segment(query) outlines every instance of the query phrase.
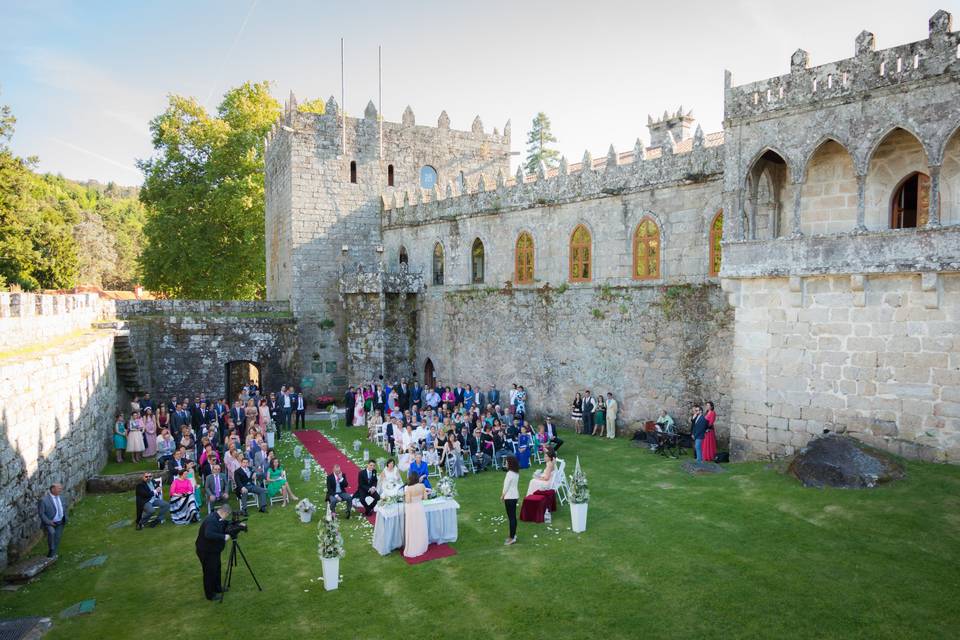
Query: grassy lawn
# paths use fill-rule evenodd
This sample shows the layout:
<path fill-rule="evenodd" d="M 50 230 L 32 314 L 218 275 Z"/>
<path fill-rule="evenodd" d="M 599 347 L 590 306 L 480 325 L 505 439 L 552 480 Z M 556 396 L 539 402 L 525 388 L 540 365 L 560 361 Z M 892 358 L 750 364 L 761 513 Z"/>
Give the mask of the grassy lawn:
<path fill-rule="evenodd" d="M 960 623 L 960 468 L 910 462 L 907 481 L 873 491 L 810 490 L 758 463 L 730 465 L 721 476 L 691 477 L 679 471 L 679 462 L 656 457 L 625 442 L 581 438 L 569 433 L 562 451 L 571 468 L 578 454 L 590 481 L 592 497 L 586 534 L 569 532 L 569 510 L 562 507 L 553 526 L 520 524 L 518 545 L 502 547 L 507 528 L 498 497 L 503 475 L 492 471 L 458 481 L 460 538 L 456 556 L 411 567 L 396 553 L 383 559 L 371 548 L 372 526 L 357 517 L 343 524 L 348 556 L 340 562 L 344 580 L 338 592 L 323 591 L 314 525 L 300 525 L 292 506 L 250 515 L 250 531 L 240 542 L 266 591 L 259 594 L 241 565 L 223 605 L 204 601 L 194 548 L 197 526 L 109 530 L 108 524 L 134 515 L 133 495 L 88 496 L 74 510 L 64 536 L 61 561 L 40 580 L 13 593 L 0 592 L 0 617 L 51 615 L 84 598 L 98 599 L 92 615 L 55 622 L 51 639 L 217 637 L 236 631 L 257 639 L 320 637 L 341 639 L 398 637 L 519 638 L 932 638 L 952 637 Z M 303 485 L 289 438 L 279 448 L 297 494 L 321 503 L 322 478 Z M 80 570 L 77 564 L 98 553 L 110 554 L 104 566 Z M 344 445 L 353 442 L 356 433 L 340 427 L 333 432 Z M 521 491 L 525 490 L 531 471 L 522 472 Z"/>

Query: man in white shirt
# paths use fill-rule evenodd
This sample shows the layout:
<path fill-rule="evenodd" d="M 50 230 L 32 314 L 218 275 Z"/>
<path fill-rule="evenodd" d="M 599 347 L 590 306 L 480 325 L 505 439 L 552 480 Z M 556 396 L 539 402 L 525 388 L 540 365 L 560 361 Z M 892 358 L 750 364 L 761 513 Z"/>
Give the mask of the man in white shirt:
<path fill-rule="evenodd" d="M 432 410 L 436 410 L 440 402 L 440 396 L 436 392 L 436 391 L 431 389 L 426 395 L 426 403 Z"/>
<path fill-rule="evenodd" d="M 289 431 L 291 428 L 291 417 L 293 409 L 293 402 L 290 391 L 292 387 L 289 389 L 284 385 L 281 392 L 282 397 L 281 402 L 283 409 L 284 420 L 283 424 Z"/>
<path fill-rule="evenodd" d="M 67 521 L 67 517 L 61 495 L 62 491 L 62 484 L 55 483 L 50 486 L 49 491 L 39 502 L 38 510 L 42 526 L 47 536 L 48 544 L 48 552 L 47 557 L 56 557 L 63 529 Z"/>
<path fill-rule="evenodd" d="M 419 443 L 423 442 L 426 438 L 428 431 L 425 427 L 423 423 L 419 423 L 413 431 L 413 435 L 415 443 Z"/>

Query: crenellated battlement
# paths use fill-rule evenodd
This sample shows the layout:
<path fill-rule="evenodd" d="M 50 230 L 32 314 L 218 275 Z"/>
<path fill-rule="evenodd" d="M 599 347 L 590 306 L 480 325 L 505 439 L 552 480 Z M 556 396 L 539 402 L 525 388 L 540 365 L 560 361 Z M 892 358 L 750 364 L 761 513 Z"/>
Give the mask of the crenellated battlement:
<path fill-rule="evenodd" d="M 877 51 L 874 34 L 864 31 L 855 38 L 855 55 L 850 58 L 813 67 L 809 66 L 809 53 L 799 48 L 791 57 L 790 73 L 734 87 L 730 71 L 725 74 L 724 108 L 726 120 L 752 117 L 789 108 L 813 106 L 830 101 L 852 99 L 878 90 L 921 81 L 948 73 L 960 73 L 960 32 L 952 32 L 952 16 L 942 9 L 929 19 L 929 38 L 922 40 Z"/>
<path fill-rule="evenodd" d="M 41 342 L 82 329 L 89 329 L 94 322 L 114 317 L 115 312 L 115 301 L 100 298 L 96 293 L 61 294 L 0 293 L 0 349 L 21 347 L 31 343 Z"/>
<path fill-rule="evenodd" d="M 448 182 L 443 190 L 438 185 L 430 191 L 419 189 L 398 191 L 383 196 L 384 227 L 420 224 L 464 214 L 497 212 L 509 209 L 519 209 L 632 192 L 656 186 L 702 180 L 723 172 L 723 132 L 704 135 L 699 126 L 692 138 L 676 143 L 668 136 L 670 143 L 658 148 L 644 148 L 639 138 L 632 152 L 618 153 L 611 144 L 606 157 L 594 159 L 587 151 L 581 163 L 569 164 L 563 157 L 558 168 L 549 170 L 542 166 L 536 175 L 524 175 L 519 167 L 515 177 L 509 178 L 501 172 L 495 177 L 480 176 L 475 182 Z"/>

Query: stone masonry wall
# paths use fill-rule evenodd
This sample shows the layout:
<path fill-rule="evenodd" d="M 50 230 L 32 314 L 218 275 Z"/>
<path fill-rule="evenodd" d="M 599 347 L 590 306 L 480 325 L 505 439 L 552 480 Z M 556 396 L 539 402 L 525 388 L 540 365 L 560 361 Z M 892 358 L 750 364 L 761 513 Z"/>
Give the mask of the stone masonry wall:
<path fill-rule="evenodd" d="M 422 381 L 424 363 L 429 357 L 444 384 L 496 385 L 505 392 L 514 383 L 525 385 L 529 396 L 528 408 L 532 415 L 550 414 L 569 425 L 570 404 L 576 391 L 590 388 L 594 394 L 612 392 L 622 407 L 618 429 L 625 433 L 647 420 L 654 420 L 663 407 L 682 423 L 692 402 L 711 399 L 718 405 L 720 435 L 725 438 L 729 411 L 729 356 L 732 340 L 732 312 L 716 284 L 697 285 L 601 287 L 591 285 L 529 289 L 432 288 L 422 297 L 417 336 L 418 376 Z M 408 370 L 388 370 L 388 377 L 410 374 Z"/>
<path fill-rule="evenodd" d="M 155 399 L 165 400 L 174 395 L 181 397 L 205 393 L 210 397 L 218 398 L 227 394 L 227 364 L 232 361 L 252 361 L 259 367 L 262 387 L 276 391 L 284 384 L 292 384 L 299 388 L 302 382 L 291 373 L 296 349 L 296 324 L 286 302 L 240 301 L 212 301 L 164 300 L 160 301 L 122 301 L 117 303 L 117 316 L 128 324 L 130 344 L 139 365 L 141 381 Z"/>
<path fill-rule="evenodd" d="M 117 403 L 118 386 L 114 361 L 112 331 L 98 331 L 68 341 L 48 350 L 10 360 L 0 360 L 0 569 L 15 558 L 40 536 L 37 502 L 53 482 L 63 483 L 65 503 L 69 505 L 82 495 L 87 477 L 100 471 L 105 462 Z"/>
<path fill-rule="evenodd" d="M 0 293 L 0 350 L 21 347 L 30 343 L 41 342 L 79 330 L 88 328 L 95 322 L 113 315 L 113 301 L 101 299 L 98 295 L 90 293 L 63 295 L 46 295 L 22 293 Z"/>
<path fill-rule="evenodd" d="M 910 457 L 960 463 L 960 274 L 900 274 L 746 279 L 730 295 L 737 308 L 732 359 L 732 452 L 741 459 L 790 454 L 825 429 L 851 434 L 871 444 Z"/>

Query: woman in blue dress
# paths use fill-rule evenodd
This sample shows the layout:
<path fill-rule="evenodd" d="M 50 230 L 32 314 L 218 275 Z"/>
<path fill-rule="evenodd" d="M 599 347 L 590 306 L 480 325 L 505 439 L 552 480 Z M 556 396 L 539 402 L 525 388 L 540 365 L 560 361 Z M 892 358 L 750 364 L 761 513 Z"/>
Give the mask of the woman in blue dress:
<path fill-rule="evenodd" d="M 408 472 L 408 480 L 411 475 L 416 475 L 425 486 L 428 489 L 432 489 L 429 479 L 429 469 L 427 464 L 423 459 L 422 452 L 418 451 L 415 454 L 414 461 L 410 464 Z"/>
<path fill-rule="evenodd" d="M 475 397 L 475 393 L 472 388 L 472 386 L 468 384 L 466 389 L 463 394 L 463 401 L 464 407 L 468 412 L 472 409 Z"/>
<path fill-rule="evenodd" d="M 521 427 L 521 432 L 517 441 L 517 451 L 516 455 L 520 468 L 529 468 L 533 442 L 528 427 L 525 425 Z"/>
<path fill-rule="evenodd" d="M 126 433 L 127 435 L 126 425 L 123 419 L 122 413 L 117 412 L 113 434 L 113 442 L 116 455 L 116 460 L 119 464 L 123 462 L 123 452 L 125 451 L 127 444 Z"/>

